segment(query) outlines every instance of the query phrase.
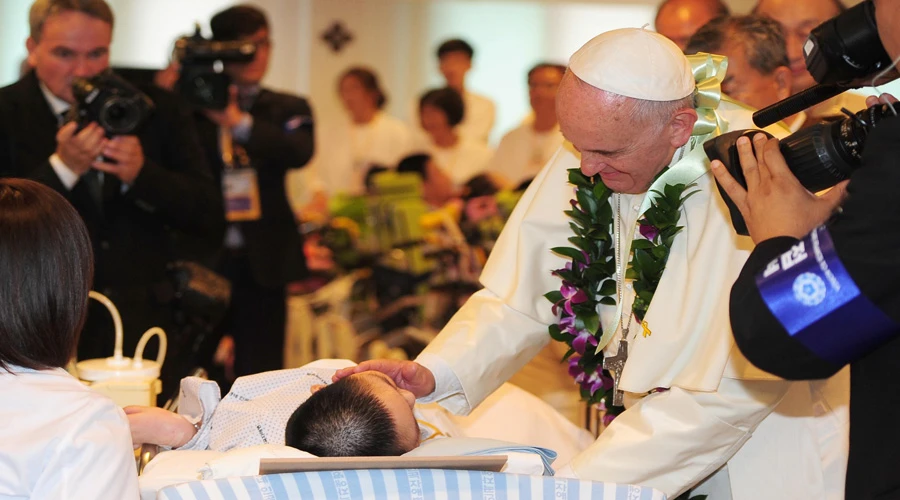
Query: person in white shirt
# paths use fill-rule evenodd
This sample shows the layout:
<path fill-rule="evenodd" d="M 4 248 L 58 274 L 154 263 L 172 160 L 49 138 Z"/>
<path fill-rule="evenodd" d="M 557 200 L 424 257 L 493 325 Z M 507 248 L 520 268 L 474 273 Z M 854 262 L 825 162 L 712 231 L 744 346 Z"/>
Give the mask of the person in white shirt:
<path fill-rule="evenodd" d="M 108 397 L 93 391 L 63 369 L 74 355 L 87 312 L 88 297 L 93 275 L 93 257 L 87 228 L 74 208 L 57 192 L 37 182 L 21 179 L 0 179 L 0 281 L 0 387 L 3 399 L 0 409 L 0 498 L 31 499 L 126 499 L 138 497 L 137 477 L 128 424 L 124 414 Z"/>
<path fill-rule="evenodd" d="M 722 91 L 729 96 L 756 109 L 763 109 L 790 96 L 793 79 L 781 25 L 766 16 L 748 15 L 719 17 L 701 27 L 690 39 L 685 50 L 687 54 L 702 52 L 722 55 L 728 57 L 728 72 L 722 84 Z M 801 112 L 784 120 L 791 128 L 792 133 L 805 123 L 805 113 Z"/>
<path fill-rule="evenodd" d="M 451 39 L 442 43 L 437 50 L 437 55 L 439 62 L 439 70 L 445 79 L 447 86 L 452 88 L 459 92 L 463 99 L 465 110 L 465 116 L 459 127 L 461 135 L 486 143 L 493 127 L 496 113 L 493 101 L 488 97 L 468 91 L 465 85 L 466 76 L 471 69 L 474 55 L 474 50 L 470 44 L 460 39 Z"/>
<path fill-rule="evenodd" d="M 371 69 L 362 67 L 351 67 L 341 75 L 338 85 L 338 94 L 347 114 L 336 123 L 326 125 L 323 133 L 318 135 L 319 142 L 313 163 L 314 175 L 322 183 L 321 187 L 329 196 L 341 192 L 354 195 L 362 194 L 365 190 L 364 176 L 372 166 L 394 167 L 400 160 L 411 152 L 413 143 L 411 131 L 402 121 L 387 114 L 383 110 L 388 98 L 381 87 L 377 76 Z"/>
<path fill-rule="evenodd" d="M 487 171 L 498 175 L 513 188 L 536 176 L 564 141 L 557 122 L 555 105 L 557 89 L 565 71 L 565 66 L 551 63 L 539 63 L 530 70 L 527 77 L 530 103 L 533 112 L 517 127 L 507 133 L 501 140 Z"/>
<path fill-rule="evenodd" d="M 441 169 L 449 175 L 455 188 L 459 188 L 472 177 L 485 171 L 493 152 L 482 142 L 474 140 L 460 133 L 458 126 L 464 118 L 466 111 L 460 94 L 451 87 L 428 90 L 420 99 L 419 106 L 420 124 L 428 135 L 428 143 L 424 148 Z"/>

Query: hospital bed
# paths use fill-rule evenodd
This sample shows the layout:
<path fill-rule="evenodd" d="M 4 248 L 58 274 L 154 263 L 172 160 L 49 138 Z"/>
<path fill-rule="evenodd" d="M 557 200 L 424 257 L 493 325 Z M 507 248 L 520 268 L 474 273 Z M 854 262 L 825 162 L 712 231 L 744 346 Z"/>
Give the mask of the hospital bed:
<path fill-rule="evenodd" d="M 246 499 L 426 499 L 432 498 L 457 499 L 530 499 L 665 500 L 665 495 L 660 491 L 645 487 L 550 477 L 488 472 L 429 469 L 403 469 L 389 470 L 368 470 L 304 472 L 240 477 L 192 482 L 166 487 L 159 491 L 157 498 L 163 500 Z"/>

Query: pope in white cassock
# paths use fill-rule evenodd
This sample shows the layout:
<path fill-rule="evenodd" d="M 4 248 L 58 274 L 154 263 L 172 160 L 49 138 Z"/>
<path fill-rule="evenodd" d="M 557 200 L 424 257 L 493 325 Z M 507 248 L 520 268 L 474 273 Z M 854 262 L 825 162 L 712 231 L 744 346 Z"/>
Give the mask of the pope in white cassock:
<path fill-rule="evenodd" d="M 559 90 L 557 110 L 561 129 L 567 141 L 524 194 L 501 235 L 480 279 L 485 288 L 473 296 L 414 362 L 371 361 L 338 373 L 338 377 L 367 369 L 382 370 L 424 401 L 435 401 L 454 412 L 467 414 L 549 342 L 548 326 L 561 321 L 542 294 L 560 289 L 560 279 L 550 271 L 563 268 L 567 260 L 551 251 L 573 235 L 567 215 L 573 193 L 567 170 L 578 168 L 588 177 L 597 174 L 612 192 L 610 231 L 616 241 L 615 304 L 598 306 L 604 338 L 594 339 L 610 358 L 627 341 L 629 354 L 621 372 L 616 374 L 626 408 L 587 450 L 559 473 L 587 479 L 652 486 L 672 497 L 697 486 L 712 499 L 818 499 L 843 497 L 847 441 L 847 372 L 821 382 L 787 382 L 753 368 L 734 346 L 728 315 L 728 293 L 751 248 L 750 238 L 736 236 L 715 185 L 702 145 L 706 139 L 729 129 L 752 128 L 750 111 L 742 105 L 706 91 L 707 84 L 724 78 L 725 62 L 716 56 L 693 65 L 669 39 L 642 29 L 621 29 L 599 35 L 573 54 Z M 678 183 L 689 184 L 696 193 L 685 200 L 665 269 L 642 323 L 629 314 L 634 297 L 632 280 L 621 277 L 634 241 L 641 240 L 635 225 L 655 197 L 647 192 Z"/>

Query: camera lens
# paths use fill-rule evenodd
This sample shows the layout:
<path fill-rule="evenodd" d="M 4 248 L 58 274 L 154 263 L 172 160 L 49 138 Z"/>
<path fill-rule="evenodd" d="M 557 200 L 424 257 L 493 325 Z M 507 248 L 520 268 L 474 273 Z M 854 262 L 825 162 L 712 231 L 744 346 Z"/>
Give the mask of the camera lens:
<path fill-rule="evenodd" d="M 140 110 L 134 100 L 121 97 L 115 97 L 106 101 L 100 111 L 98 118 L 98 123 L 108 132 L 112 135 L 120 135 L 132 133 L 137 127 L 141 118 Z"/>

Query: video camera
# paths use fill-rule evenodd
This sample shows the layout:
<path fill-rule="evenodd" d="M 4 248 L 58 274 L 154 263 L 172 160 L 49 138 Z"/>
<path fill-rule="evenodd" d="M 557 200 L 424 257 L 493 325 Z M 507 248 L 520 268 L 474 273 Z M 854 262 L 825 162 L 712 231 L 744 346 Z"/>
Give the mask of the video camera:
<path fill-rule="evenodd" d="M 143 123 L 150 114 L 154 106 L 150 98 L 124 79 L 108 69 L 90 78 L 75 78 L 71 86 L 76 103 L 71 112 L 80 129 L 94 121 L 103 128 L 108 137 L 133 134 Z"/>
<path fill-rule="evenodd" d="M 857 88 L 866 83 L 872 84 L 892 63 L 879 38 L 875 18 L 875 7 L 872 0 L 866 0 L 814 29 L 803 48 L 808 70 L 819 84 L 755 113 L 752 118 L 757 126 L 765 127 L 852 88 Z M 883 118 L 897 114 L 889 104 L 880 104 L 854 114 L 844 109 L 847 118 L 815 125 L 799 131 L 781 140 L 780 149 L 790 169 L 804 187 L 813 192 L 828 188 L 848 178 L 860 165 L 867 135 Z M 751 137 L 758 133 L 768 134 L 759 130 L 738 130 L 717 137 L 706 142 L 703 147 L 710 160 L 720 160 L 735 179 L 746 188 L 746 183 L 735 143 L 742 136 Z M 747 235 L 748 231 L 744 219 L 733 202 L 719 184 L 719 190 L 731 214 L 733 227 L 738 234 Z M 878 84 L 894 79 L 894 76 Z"/>
<path fill-rule="evenodd" d="M 180 75 L 176 85 L 178 91 L 192 104 L 205 109 L 224 109 L 228 102 L 228 91 L 231 81 L 228 75 L 224 73 L 224 62 L 249 62 L 255 57 L 256 46 L 253 42 L 243 41 L 215 41 L 206 39 L 201 35 L 199 26 L 197 26 L 194 35 L 179 38 L 175 44 L 175 56 L 181 65 Z"/>

